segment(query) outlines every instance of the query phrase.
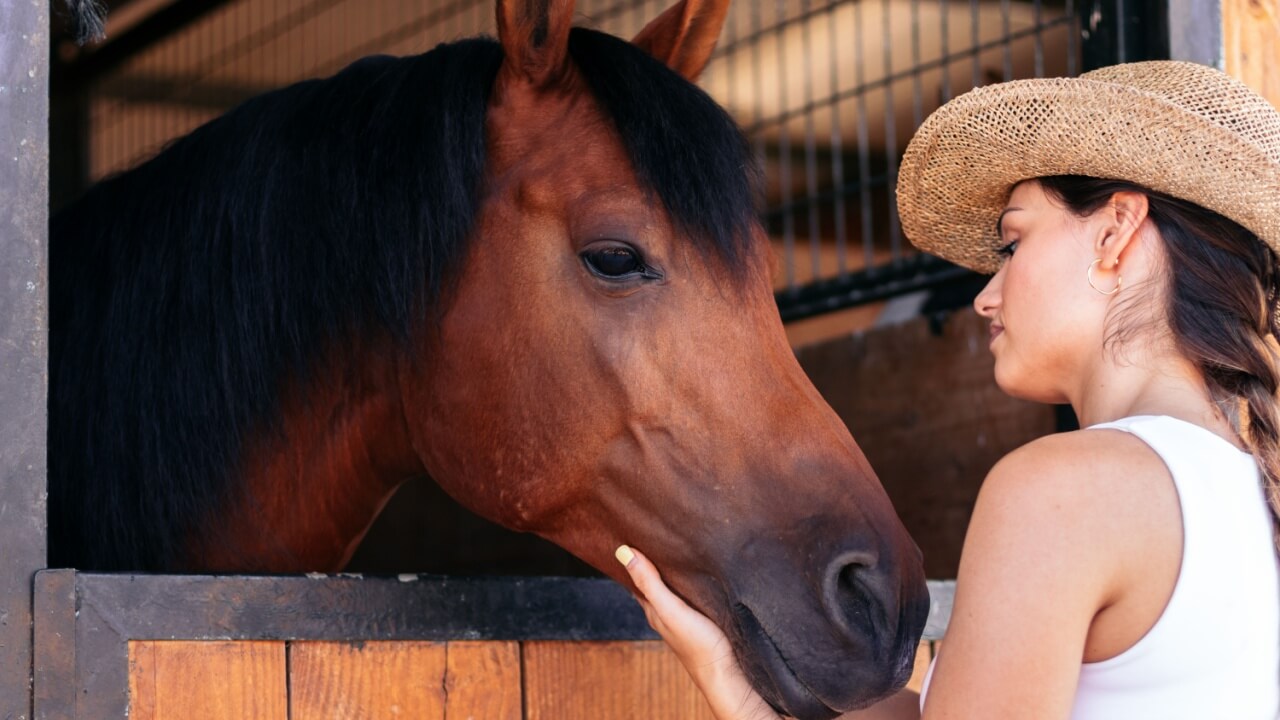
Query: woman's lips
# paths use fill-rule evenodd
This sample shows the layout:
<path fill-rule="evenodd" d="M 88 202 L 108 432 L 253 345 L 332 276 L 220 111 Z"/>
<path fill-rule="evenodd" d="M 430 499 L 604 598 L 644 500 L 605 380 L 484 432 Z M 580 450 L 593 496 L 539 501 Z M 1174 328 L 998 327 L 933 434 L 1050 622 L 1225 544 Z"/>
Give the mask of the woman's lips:
<path fill-rule="evenodd" d="M 989 340 L 989 344 L 995 340 L 1004 330 L 1004 326 L 996 323 L 992 323 L 989 328 L 990 337 Z"/>

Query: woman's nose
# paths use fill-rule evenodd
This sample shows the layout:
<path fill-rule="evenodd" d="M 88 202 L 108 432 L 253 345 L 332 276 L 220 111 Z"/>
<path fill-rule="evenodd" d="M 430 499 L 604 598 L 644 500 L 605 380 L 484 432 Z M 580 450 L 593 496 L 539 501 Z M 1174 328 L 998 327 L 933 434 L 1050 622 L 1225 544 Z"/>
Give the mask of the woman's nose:
<path fill-rule="evenodd" d="M 1000 289 L 1004 272 L 1003 266 L 1000 271 L 990 279 L 984 288 L 974 299 L 973 306 L 977 313 L 985 318 L 992 319 L 999 307 L 1000 299 Z"/>

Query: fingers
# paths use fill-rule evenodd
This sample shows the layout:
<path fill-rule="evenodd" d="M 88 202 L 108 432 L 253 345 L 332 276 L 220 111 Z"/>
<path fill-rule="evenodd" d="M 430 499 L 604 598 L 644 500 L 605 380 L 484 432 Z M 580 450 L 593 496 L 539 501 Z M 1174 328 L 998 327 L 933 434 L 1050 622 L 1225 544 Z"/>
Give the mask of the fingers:
<path fill-rule="evenodd" d="M 643 555 L 624 544 L 616 549 L 616 557 L 624 566 L 642 597 L 637 598 L 650 624 L 667 642 L 704 694 L 717 718 L 736 720 L 756 720 L 763 717 L 776 718 L 766 703 L 753 689 L 737 662 L 727 637 L 713 622 L 687 604 L 666 586 L 654 565 Z"/>
<path fill-rule="evenodd" d="M 692 609 L 680 598 L 670 591 L 663 581 L 657 569 L 645 556 L 626 545 L 622 545 L 614 552 L 617 558 L 625 567 L 636 586 L 659 617 L 668 616 L 672 613 L 688 612 Z"/>

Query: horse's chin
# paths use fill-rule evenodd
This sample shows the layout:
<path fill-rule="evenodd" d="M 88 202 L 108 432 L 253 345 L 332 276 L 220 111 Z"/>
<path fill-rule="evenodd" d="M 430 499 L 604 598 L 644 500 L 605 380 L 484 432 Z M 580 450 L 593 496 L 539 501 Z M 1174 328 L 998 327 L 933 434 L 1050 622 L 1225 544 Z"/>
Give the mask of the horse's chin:
<path fill-rule="evenodd" d="M 749 608 L 740 604 L 734 610 L 735 619 L 741 635 L 734 644 L 740 662 L 751 683 L 775 711 L 798 720 L 829 720 L 845 713 L 864 708 L 885 697 L 906 683 L 912 664 L 909 658 L 884 674 L 880 668 L 871 672 L 874 677 L 845 677 L 836 679 L 847 690 L 838 701 L 821 699 L 809 685 L 797 675 L 787 657 L 761 625 Z"/>

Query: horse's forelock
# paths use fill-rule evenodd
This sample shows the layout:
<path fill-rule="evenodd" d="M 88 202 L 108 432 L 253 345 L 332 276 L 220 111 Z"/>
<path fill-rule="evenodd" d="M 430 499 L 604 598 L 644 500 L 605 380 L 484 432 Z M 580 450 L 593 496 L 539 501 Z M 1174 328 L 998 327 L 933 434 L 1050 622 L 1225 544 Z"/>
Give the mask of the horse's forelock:
<path fill-rule="evenodd" d="M 569 39 L 570 54 L 604 112 L 612 119 L 642 184 L 658 196 L 676 226 L 705 252 L 718 256 L 731 269 L 745 276 L 753 272 L 751 247 L 761 180 L 757 164 L 741 131 L 725 111 L 703 91 L 643 51 L 620 38 L 583 28 L 574 28 Z"/>

